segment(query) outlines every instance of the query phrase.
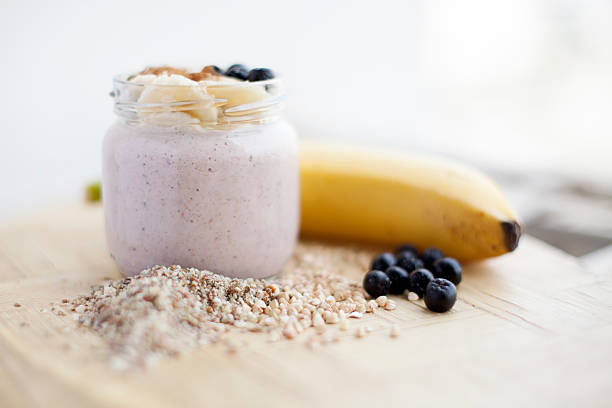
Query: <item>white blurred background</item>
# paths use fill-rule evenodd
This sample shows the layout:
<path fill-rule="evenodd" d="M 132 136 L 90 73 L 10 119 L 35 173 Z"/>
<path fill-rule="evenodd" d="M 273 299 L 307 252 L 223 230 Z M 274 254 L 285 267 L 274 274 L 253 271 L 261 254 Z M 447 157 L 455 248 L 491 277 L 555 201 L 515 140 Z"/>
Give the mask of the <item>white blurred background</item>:
<path fill-rule="evenodd" d="M 236 62 L 271 67 L 289 82 L 288 115 L 303 137 L 335 138 L 437 153 L 462 159 L 487 171 L 502 183 L 528 221 L 540 220 L 575 198 L 580 203 L 554 219 L 577 218 L 593 211 L 581 207 L 583 197 L 594 196 L 598 213 L 589 223 L 602 238 L 612 240 L 612 1 L 528 0 L 304 1 L 71 1 L 2 1 L 0 21 L 2 97 L 0 129 L 2 143 L 0 221 L 10 220 L 30 210 L 53 203 L 82 199 L 84 184 L 100 177 L 100 146 L 105 130 L 112 123 L 111 79 L 116 73 L 135 71 L 151 64 L 201 66 L 211 64 L 223 66 Z M 609 216 L 607 227 L 596 220 Z"/>

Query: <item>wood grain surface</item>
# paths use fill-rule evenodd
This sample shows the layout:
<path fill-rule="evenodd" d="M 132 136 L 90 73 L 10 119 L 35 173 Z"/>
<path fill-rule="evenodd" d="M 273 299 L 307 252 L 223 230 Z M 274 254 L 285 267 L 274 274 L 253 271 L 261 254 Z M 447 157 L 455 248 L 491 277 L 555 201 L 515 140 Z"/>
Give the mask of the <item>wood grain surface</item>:
<path fill-rule="evenodd" d="M 305 346 L 306 335 L 290 341 L 270 343 L 265 336 L 246 332 L 234 335 L 240 350 L 233 355 L 217 344 L 167 360 L 145 371 L 122 373 L 114 371 L 96 354 L 102 342 L 92 333 L 74 330 L 75 322 L 43 311 L 50 303 L 88 292 L 90 285 L 119 276 L 106 252 L 101 207 L 93 205 L 56 208 L 0 228 L 0 407 L 143 407 L 292 406 L 304 407 L 405 406 L 612 406 L 612 280 L 586 273 L 575 259 L 527 236 L 514 254 L 466 266 L 455 309 L 445 314 L 430 314 L 421 303 L 397 298 L 398 309 L 353 321 L 341 341 L 312 350 Z M 374 331 L 363 339 L 354 338 L 354 330 L 360 325 L 368 325 Z M 363 271 L 353 265 L 342 272 L 360 279 Z M 388 331 L 393 323 L 400 328 L 400 338 L 391 338 Z"/>

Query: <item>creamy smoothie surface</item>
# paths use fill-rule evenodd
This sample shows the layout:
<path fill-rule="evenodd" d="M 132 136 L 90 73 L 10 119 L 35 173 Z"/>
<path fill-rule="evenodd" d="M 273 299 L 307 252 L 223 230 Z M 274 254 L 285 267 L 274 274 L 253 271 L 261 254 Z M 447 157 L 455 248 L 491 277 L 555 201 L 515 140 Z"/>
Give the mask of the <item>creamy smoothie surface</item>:
<path fill-rule="evenodd" d="M 103 196 L 108 244 L 113 259 L 124 274 L 133 275 L 150 266 L 179 264 L 185 267 L 195 267 L 234 277 L 264 277 L 278 273 L 292 252 L 298 232 L 299 208 L 299 181 L 297 157 L 297 137 L 292 127 L 280 117 L 280 85 L 269 70 L 228 69 L 225 73 L 215 67 L 207 67 L 193 74 L 170 67 L 148 69 L 125 80 L 116 80 L 114 93 L 119 119 L 108 131 L 103 144 Z"/>

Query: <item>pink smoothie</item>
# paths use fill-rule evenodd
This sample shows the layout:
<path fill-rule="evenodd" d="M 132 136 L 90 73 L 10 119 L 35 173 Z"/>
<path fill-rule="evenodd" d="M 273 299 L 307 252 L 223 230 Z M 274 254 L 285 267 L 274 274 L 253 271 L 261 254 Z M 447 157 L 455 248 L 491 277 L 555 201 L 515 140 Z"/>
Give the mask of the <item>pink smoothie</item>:
<path fill-rule="evenodd" d="M 234 277 L 265 277 L 278 273 L 293 251 L 298 231 L 299 215 L 299 184 L 296 133 L 283 119 L 276 122 L 231 130 L 209 130 L 193 126 L 160 127 L 144 123 L 129 125 L 121 121 L 112 126 L 105 137 L 103 149 L 103 195 L 108 243 L 112 257 L 125 275 L 133 275 L 150 266 L 178 264 L 185 267 L 195 267 Z"/>

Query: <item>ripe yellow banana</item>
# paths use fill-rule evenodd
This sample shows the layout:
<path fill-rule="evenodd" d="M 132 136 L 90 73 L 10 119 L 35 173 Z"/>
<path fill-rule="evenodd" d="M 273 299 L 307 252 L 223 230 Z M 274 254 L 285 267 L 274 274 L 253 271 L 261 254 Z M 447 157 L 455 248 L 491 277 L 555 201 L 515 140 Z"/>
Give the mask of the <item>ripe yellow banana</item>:
<path fill-rule="evenodd" d="M 410 155 L 403 153 L 379 151 L 307 141 L 300 145 L 301 201 L 301 231 L 304 236 L 311 236 L 378 243 L 392 245 L 409 242 L 421 248 L 432 246 L 442 249 L 446 255 L 467 261 L 500 255 L 515 249 L 520 238 L 521 228 L 516 215 L 495 183 L 489 178 L 477 170 L 444 160 Z"/>

